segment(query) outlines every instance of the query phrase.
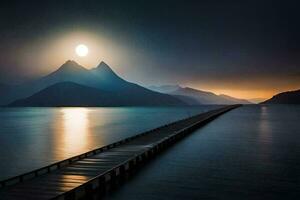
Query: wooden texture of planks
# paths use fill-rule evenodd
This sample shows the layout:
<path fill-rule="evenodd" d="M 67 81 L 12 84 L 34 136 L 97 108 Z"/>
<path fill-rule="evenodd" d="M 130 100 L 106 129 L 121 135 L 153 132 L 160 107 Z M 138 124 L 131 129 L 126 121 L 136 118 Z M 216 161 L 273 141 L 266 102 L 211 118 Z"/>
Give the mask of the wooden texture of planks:
<path fill-rule="evenodd" d="M 239 106 L 240 105 L 233 105 L 214 110 L 166 125 L 140 135 L 129 140 L 122 141 L 98 153 L 94 150 L 92 154 L 88 153 L 81 159 L 68 163 L 58 168 L 47 173 L 35 176 L 30 179 L 18 181 L 14 184 L 8 185 L 4 185 L 0 190 L 0 199 L 11 200 L 26 199 L 30 200 L 41 199 L 81 199 L 86 197 L 94 191 L 101 191 L 105 184 L 116 177 L 121 175 L 132 168 L 139 163 L 157 153 L 162 149 L 165 148 L 179 139 L 190 133 L 197 128 L 218 116 L 226 112 Z"/>

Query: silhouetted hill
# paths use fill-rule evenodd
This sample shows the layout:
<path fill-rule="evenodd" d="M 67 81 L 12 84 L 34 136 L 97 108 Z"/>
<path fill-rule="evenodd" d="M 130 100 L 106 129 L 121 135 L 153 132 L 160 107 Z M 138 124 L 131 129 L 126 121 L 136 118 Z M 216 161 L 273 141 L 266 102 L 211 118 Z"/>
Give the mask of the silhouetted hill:
<path fill-rule="evenodd" d="M 159 105 L 159 101 L 161 101 L 161 105 L 174 105 L 176 104 L 181 105 L 185 104 L 182 101 L 176 98 L 169 95 L 158 93 L 143 87 L 137 84 L 131 83 L 119 77 L 106 63 L 102 62 L 94 69 L 89 70 L 81 66 L 74 61 L 70 60 L 66 62 L 54 72 L 48 75 L 34 81 L 21 85 L 16 86 L 10 89 L 9 92 L 5 91 L 3 93 L 4 98 L 0 99 L 0 104 L 7 104 L 18 99 L 22 99 L 30 96 L 40 91 L 57 83 L 66 82 L 71 82 L 109 92 L 113 92 L 120 97 L 124 98 L 129 96 L 132 100 L 132 102 L 135 102 L 139 105 L 150 105 L 150 100 L 154 101 L 153 105 Z"/>
<path fill-rule="evenodd" d="M 130 96 L 124 96 L 121 94 L 105 91 L 71 82 L 60 82 L 48 87 L 29 97 L 24 99 L 18 100 L 8 105 L 10 106 L 29 107 L 52 107 L 75 106 L 153 106 L 162 105 L 167 106 L 178 105 L 182 105 L 182 102 L 170 96 L 166 95 L 152 95 L 151 98 L 133 98 Z"/>
<path fill-rule="evenodd" d="M 227 95 L 217 95 L 211 92 L 209 92 L 187 87 L 183 87 L 176 85 L 167 85 L 165 86 L 151 86 L 152 89 L 158 91 L 164 92 L 168 94 L 174 95 L 178 98 L 187 103 L 190 105 L 209 104 L 250 104 L 250 102 L 246 100 L 242 99 L 235 98 Z"/>
<path fill-rule="evenodd" d="M 177 90 L 170 93 L 171 94 L 178 95 L 182 95 L 190 97 L 195 99 L 200 104 L 234 104 L 229 101 L 219 97 L 213 93 L 194 89 L 193 88 L 185 87 L 186 88 L 181 88 Z"/>
<path fill-rule="evenodd" d="M 295 90 L 297 91 L 291 91 L 280 93 L 274 96 L 270 99 L 263 102 L 260 104 L 300 104 L 300 90 Z"/>
<path fill-rule="evenodd" d="M 27 98 L 15 101 L 9 106 L 28 106 L 37 107 L 68 106 L 106 106 L 113 105 L 119 103 L 113 97 L 112 93 L 101 91 L 97 89 L 85 86 L 70 82 L 63 82 L 61 83 L 57 83 Z"/>

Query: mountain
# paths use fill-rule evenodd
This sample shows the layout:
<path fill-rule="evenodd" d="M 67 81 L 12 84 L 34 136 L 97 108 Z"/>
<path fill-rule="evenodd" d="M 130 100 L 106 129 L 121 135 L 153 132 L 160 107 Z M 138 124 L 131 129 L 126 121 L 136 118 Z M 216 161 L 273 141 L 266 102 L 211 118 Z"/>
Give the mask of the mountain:
<path fill-rule="evenodd" d="M 125 99 L 130 98 L 130 102 L 128 101 L 126 105 L 159 105 L 185 105 L 185 103 L 177 98 L 167 94 L 164 94 L 153 91 L 136 84 L 127 81 L 118 76 L 106 63 L 102 62 L 95 68 L 89 70 L 78 64 L 74 61 L 69 60 L 55 71 L 48 75 L 34 81 L 21 85 L 15 86 L 7 90 L 2 90 L 3 93 L 0 92 L 5 98 L 0 103 L 4 104 L 8 104 L 18 99 L 25 99 L 47 88 L 54 85 L 58 88 L 57 83 L 70 82 L 84 86 L 100 90 L 104 92 L 109 92 L 114 93 L 113 98 L 120 98 Z"/>
<path fill-rule="evenodd" d="M 105 91 L 71 82 L 60 82 L 48 87 L 29 97 L 19 100 L 17 100 L 8 106 L 25 107 L 52 107 L 75 106 L 156 106 L 160 105 L 169 106 L 178 105 L 182 102 L 168 95 L 162 95 L 158 93 L 150 97 L 152 98 L 131 98 L 131 96 L 124 96 L 118 93 Z"/>
<path fill-rule="evenodd" d="M 49 86 L 56 83 L 67 81 L 73 82 L 101 89 L 108 90 L 116 91 L 128 88 L 132 84 L 124 80 L 117 75 L 106 63 L 102 61 L 96 68 L 89 70 L 78 64 L 74 61 L 69 60 L 65 63 L 58 69 L 52 73 L 44 77 L 37 81 L 37 85 Z"/>
<path fill-rule="evenodd" d="M 237 104 L 251 104 L 251 102 L 247 100 L 237 98 L 222 94 L 218 95 L 218 96 L 228 100 L 232 102 L 235 102 Z"/>
<path fill-rule="evenodd" d="M 186 104 L 191 106 L 195 106 L 203 104 L 196 99 L 192 97 L 183 95 L 169 94 L 176 98 L 180 100 Z"/>
<path fill-rule="evenodd" d="M 25 99 L 17 100 L 8 106 L 21 106 L 42 107 L 65 106 L 106 106 L 113 105 L 119 103 L 113 98 L 113 94 L 109 92 L 104 91 L 70 82 L 60 82 L 62 83 L 57 83 L 51 86 L 46 88 L 39 92 Z"/>
<path fill-rule="evenodd" d="M 101 85 L 101 87 L 108 87 L 112 90 L 126 89 L 126 86 L 131 85 L 131 84 L 118 76 L 106 63 L 102 61 L 97 67 L 90 70 L 91 73 L 96 77 L 97 81 L 98 81 L 106 85 Z"/>
<path fill-rule="evenodd" d="M 194 89 L 192 88 L 187 87 L 178 89 L 177 90 L 170 93 L 169 94 L 175 95 L 179 95 L 186 96 L 190 97 L 194 99 L 200 104 L 233 104 L 232 102 L 226 99 L 221 98 L 213 93 Z"/>
<path fill-rule="evenodd" d="M 89 77 L 89 71 L 83 67 L 77 64 L 76 62 L 70 60 L 66 62 L 55 71 L 48 75 L 44 77 L 18 85 L 15 85 L 10 87 L 4 91 L 2 90 L 3 98 L 0 99 L 0 105 L 4 105 L 16 100 L 17 99 L 28 97 L 37 92 L 47 87 L 56 83 L 68 81 L 73 81 L 77 82 L 81 84 L 87 84 L 90 82 Z"/>
<path fill-rule="evenodd" d="M 217 95 L 211 92 L 199 90 L 193 88 L 187 87 L 182 87 L 178 85 L 168 85 L 164 86 L 153 86 L 149 87 L 156 91 L 160 91 L 172 95 L 174 95 L 186 103 L 190 105 L 209 104 L 249 104 L 252 102 L 247 101 L 247 100 L 235 98 L 227 95 Z"/>
<path fill-rule="evenodd" d="M 82 66 L 71 60 L 69 60 L 66 62 L 55 71 L 44 77 L 43 77 L 35 82 L 39 84 L 37 85 L 52 85 L 52 84 L 64 81 L 71 81 L 78 82 L 82 84 L 87 84 L 91 83 L 90 71 Z"/>
<path fill-rule="evenodd" d="M 270 99 L 267 100 L 261 103 L 262 104 L 300 104 L 300 90 L 297 90 L 293 91 L 284 92 L 277 94 Z"/>

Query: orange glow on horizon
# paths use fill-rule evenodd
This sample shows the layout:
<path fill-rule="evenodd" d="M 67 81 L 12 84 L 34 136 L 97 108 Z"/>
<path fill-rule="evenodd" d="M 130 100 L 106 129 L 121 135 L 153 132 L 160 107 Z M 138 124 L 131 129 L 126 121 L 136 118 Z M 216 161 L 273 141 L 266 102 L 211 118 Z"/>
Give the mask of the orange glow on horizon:
<path fill-rule="evenodd" d="M 201 85 L 201 86 L 193 84 L 190 84 L 186 87 L 191 87 L 200 90 L 210 92 L 212 92 L 218 95 L 222 94 L 230 96 L 236 98 L 251 100 L 256 99 L 260 99 L 261 101 L 266 100 L 273 97 L 275 95 L 282 92 L 297 90 L 299 89 L 299 86 L 295 84 L 295 85 L 290 84 L 286 85 L 278 86 L 273 88 L 271 87 L 265 87 L 264 89 L 263 85 L 259 86 L 253 85 L 251 89 L 247 84 L 246 86 L 242 85 L 232 86 L 225 86 L 218 88 L 215 84 L 211 86 L 211 84 L 207 85 Z"/>
<path fill-rule="evenodd" d="M 214 89 L 210 91 L 218 95 L 223 94 L 231 96 L 236 98 L 249 99 L 257 98 L 266 99 L 271 98 L 271 97 L 276 94 L 272 91 L 266 90 L 267 91 L 259 90 L 246 90 L 239 89 L 241 90 L 234 89 L 230 90 L 232 89 Z"/>

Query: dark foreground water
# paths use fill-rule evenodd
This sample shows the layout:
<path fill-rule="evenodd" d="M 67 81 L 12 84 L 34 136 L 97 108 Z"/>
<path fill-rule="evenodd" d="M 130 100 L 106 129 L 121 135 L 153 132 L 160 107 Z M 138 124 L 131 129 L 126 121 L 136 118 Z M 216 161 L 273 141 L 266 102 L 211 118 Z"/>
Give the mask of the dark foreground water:
<path fill-rule="evenodd" d="M 118 189 L 107 196 L 107 199 L 155 200 L 166 199 L 244 199 L 300 199 L 300 106 L 244 106 L 223 115 L 181 141 L 150 162 L 128 181 Z"/>
<path fill-rule="evenodd" d="M 198 106 L 200 107 L 160 108 L 60 108 L 0 108 L 0 180 L 39 168 L 54 162 L 80 154 L 92 149 L 103 146 L 161 125 L 218 107 L 219 106 Z"/>

